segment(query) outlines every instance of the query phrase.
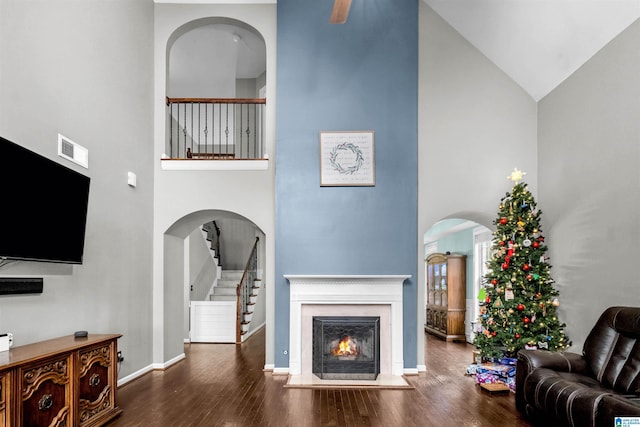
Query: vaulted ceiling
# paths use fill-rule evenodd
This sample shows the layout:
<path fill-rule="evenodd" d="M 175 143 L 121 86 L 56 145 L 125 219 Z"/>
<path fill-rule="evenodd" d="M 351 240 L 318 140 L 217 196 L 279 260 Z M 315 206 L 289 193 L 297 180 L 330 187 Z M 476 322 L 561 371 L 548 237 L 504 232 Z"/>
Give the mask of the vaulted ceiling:
<path fill-rule="evenodd" d="M 427 4 L 467 40 L 514 80 L 536 101 L 540 100 L 580 67 L 609 42 L 640 17 L 640 0 L 422 0 Z"/>

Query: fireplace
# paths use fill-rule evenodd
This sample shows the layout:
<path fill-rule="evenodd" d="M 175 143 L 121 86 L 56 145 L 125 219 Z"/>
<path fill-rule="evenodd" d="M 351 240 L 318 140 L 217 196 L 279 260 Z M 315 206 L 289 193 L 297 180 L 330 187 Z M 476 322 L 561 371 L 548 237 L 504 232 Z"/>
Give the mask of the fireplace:
<path fill-rule="evenodd" d="M 313 373 L 321 379 L 344 380 L 375 380 L 380 372 L 380 317 L 344 316 L 313 316 L 313 342 L 312 365 Z"/>
<path fill-rule="evenodd" d="M 403 349 L 403 282 L 411 276 L 406 275 L 350 276 L 303 275 L 285 275 L 290 284 L 290 348 L 285 350 L 289 357 L 289 367 L 276 372 L 288 373 L 290 377 L 289 384 L 312 384 L 343 381 L 352 383 L 359 382 L 364 385 L 378 383 L 387 385 L 406 384 L 402 378 L 404 372 Z M 338 380 L 322 379 L 314 373 L 313 358 L 313 318 L 318 317 L 349 317 L 379 317 L 378 361 L 379 373 L 375 381 L 365 380 Z"/>

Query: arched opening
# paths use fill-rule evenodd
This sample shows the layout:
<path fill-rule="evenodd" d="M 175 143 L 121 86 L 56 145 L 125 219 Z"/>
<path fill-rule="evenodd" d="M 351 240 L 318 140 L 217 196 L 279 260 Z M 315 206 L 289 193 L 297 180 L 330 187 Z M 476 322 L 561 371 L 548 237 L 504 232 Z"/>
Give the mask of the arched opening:
<path fill-rule="evenodd" d="M 249 159 L 267 158 L 268 152 L 265 142 L 266 55 L 265 40 L 256 29 L 240 21 L 228 18 L 216 17 L 196 20 L 184 25 L 174 32 L 167 46 L 167 80 L 166 95 L 168 110 L 168 135 L 164 150 L 165 157 L 175 159 Z"/>
<path fill-rule="evenodd" d="M 425 313 L 425 331 L 441 336 L 452 335 L 446 331 L 446 315 L 447 309 L 452 310 L 447 305 L 453 297 L 458 301 L 455 310 L 464 310 L 464 339 L 472 344 L 474 337 L 474 328 L 479 312 L 479 307 L 477 297 L 483 278 L 486 273 L 486 263 L 490 254 L 493 226 L 488 218 L 482 214 L 467 213 L 452 215 L 435 223 L 423 236 L 424 281 L 423 285 L 425 298 L 421 306 Z M 435 285 L 434 281 L 446 281 L 446 272 L 438 271 L 438 266 L 430 266 L 427 261 L 431 255 L 438 253 L 460 255 L 459 262 L 463 264 L 463 270 L 464 284 L 455 289 L 451 286 L 446 286 L 443 290 L 441 282 Z M 434 313 L 438 316 L 445 316 L 439 319 L 434 319 Z M 434 268 L 437 276 L 434 280 Z M 458 329 L 457 334 L 463 333 Z"/>
<path fill-rule="evenodd" d="M 182 26 L 174 32 L 167 46 L 168 59 L 167 70 L 167 96 L 174 97 L 232 97 L 258 94 L 258 89 L 250 87 L 252 82 L 262 87 L 266 78 L 266 48 L 264 39 L 256 29 L 238 20 L 221 17 L 212 17 L 193 21 Z"/>
<path fill-rule="evenodd" d="M 220 229 L 222 255 L 230 269 L 237 271 L 243 269 L 247 252 L 251 252 L 256 237 L 260 238 L 257 245 L 257 269 L 260 275 L 265 273 L 265 233 L 251 220 L 241 215 L 228 211 L 211 209 L 191 213 L 179 219 L 167 229 L 164 235 L 164 318 L 165 337 L 183 336 L 183 340 L 165 341 L 165 354 L 179 354 L 174 349 L 185 341 L 190 339 L 190 333 L 195 325 L 191 324 L 189 314 L 189 303 L 198 300 L 209 300 L 212 285 L 218 285 L 217 281 L 219 272 L 213 271 L 208 266 L 214 262 L 209 254 L 209 260 L 203 258 L 202 251 L 198 246 L 203 247 L 207 246 L 206 233 L 201 232 L 203 225 L 215 221 Z M 263 298 L 257 300 L 252 330 L 265 326 L 265 302 Z"/>

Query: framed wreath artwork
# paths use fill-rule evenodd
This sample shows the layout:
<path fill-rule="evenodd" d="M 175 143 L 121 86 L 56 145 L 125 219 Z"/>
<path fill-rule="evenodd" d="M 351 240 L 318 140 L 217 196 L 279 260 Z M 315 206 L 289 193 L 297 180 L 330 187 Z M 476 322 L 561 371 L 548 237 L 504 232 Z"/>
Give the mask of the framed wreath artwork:
<path fill-rule="evenodd" d="M 374 131 L 344 131 L 326 132 L 322 131 L 320 135 L 320 169 L 321 175 L 320 186 L 375 186 L 374 136 Z"/>

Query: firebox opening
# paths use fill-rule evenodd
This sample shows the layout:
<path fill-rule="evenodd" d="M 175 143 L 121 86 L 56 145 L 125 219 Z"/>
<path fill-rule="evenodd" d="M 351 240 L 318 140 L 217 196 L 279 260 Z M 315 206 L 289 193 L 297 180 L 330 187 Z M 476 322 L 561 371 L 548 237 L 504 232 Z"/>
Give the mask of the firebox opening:
<path fill-rule="evenodd" d="M 313 373 L 321 379 L 348 380 L 376 380 L 380 370 L 380 317 L 344 316 L 313 316 L 313 350 L 312 363 Z"/>

